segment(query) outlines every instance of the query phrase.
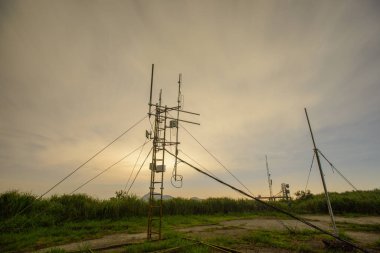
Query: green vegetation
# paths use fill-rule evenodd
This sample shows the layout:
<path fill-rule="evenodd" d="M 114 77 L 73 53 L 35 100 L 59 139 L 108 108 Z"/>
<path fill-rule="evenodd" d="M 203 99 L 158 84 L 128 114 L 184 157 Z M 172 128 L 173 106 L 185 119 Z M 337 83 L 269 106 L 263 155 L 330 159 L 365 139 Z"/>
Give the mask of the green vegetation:
<path fill-rule="evenodd" d="M 166 232 L 164 235 L 165 240 L 157 241 L 147 241 L 142 243 L 130 245 L 125 247 L 126 252 L 131 253 L 150 252 L 162 250 L 167 249 L 172 249 L 177 248 L 177 252 L 193 253 L 209 252 L 208 248 L 204 246 L 182 238 L 178 233 Z"/>
<path fill-rule="evenodd" d="M 376 189 L 369 191 L 357 191 L 338 193 L 333 192 L 329 193 L 332 206 L 335 214 L 351 214 L 380 215 L 380 189 Z M 313 195 L 309 193 L 310 194 L 302 194 L 302 191 L 298 200 L 292 202 L 290 209 L 295 213 L 312 214 L 326 213 L 328 212 L 324 194 Z"/>
<path fill-rule="evenodd" d="M 135 196 L 127 196 L 120 191 L 114 198 L 106 200 L 97 199 L 82 194 L 55 196 L 39 199 L 31 194 L 14 191 L 10 191 L 0 194 L 0 251 L 29 250 L 69 242 L 99 237 L 120 231 L 132 233 L 145 232 L 146 228 L 147 203 Z M 284 216 L 255 201 L 246 199 L 210 198 L 203 201 L 180 198 L 173 199 L 164 201 L 164 209 L 165 217 L 163 225 L 166 232 L 175 228 L 192 226 L 204 224 L 217 224 L 223 220 L 242 218 L 253 218 L 259 216 L 275 216 L 284 218 Z M 380 190 L 376 189 L 371 191 L 364 191 L 339 193 L 330 193 L 334 213 L 349 215 L 380 215 Z M 273 203 L 294 213 L 311 214 L 327 214 L 327 209 L 323 195 L 300 194 L 300 198 L 289 203 L 281 201 Z M 346 223 L 338 223 L 338 226 L 344 230 L 351 230 L 376 233 L 380 231 L 379 225 L 365 225 Z M 245 238 L 245 242 L 254 241 L 259 245 L 264 244 L 269 235 L 253 234 Z M 308 253 L 307 247 L 301 243 L 291 248 L 296 251 L 298 246 Z M 282 247 L 280 238 L 271 238 L 279 244 L 271 246 Z M 273 234 L 270 236 L 278 236 L 282 234 Z M 228 242 L 227 238 L 222 241 Z"/>
<path fill-rule="evenodd" d="M 44 227 L 57 225 L 71 221 L 117 219 L 135 217 L 145 217 L 147 213 L 147 203 L 135 196 L 131 195 L 127 196 L 119 192 L 116 197 L 106 200 L 100 200 L 81 194 L 54 196 L 44 199 L 37 199 L 37 197 L 27 193 L 20 193 L 16 191 L 11 191 L 0 194 L 0 221 L 2 225 L 8 228 L 13 227 L 21 229 L 22 223 L 26 227 L 32 227 L 40 226 Z M 243 213 L 267 214 L 273 210 L 255 201 L 246 199 L 214 198 L 209 198 L 202 201 L 198 200 L 179 198 L 169 199 L 164 201 L 164 213 L 167 215 L 197 215 Z M 371 191 L 364 191 L 337 193 L 330 193 L 332 205 L 336 214 L 353 214 L 380 215 L 380 190 L 376 189 Z M 273 204 L 296 213 L 313 214 L 327 213 L 327 208 L 323 194 L 313 195 L 308 193 L 307 197 L 302 197 L 296 200 L 292 201 L 290 205 L 286 202 L 282 201 L 274 202 Z M 22 210 L 25 210 L 14 219 L 13 217 Z M 11 225 L 7 223 L 11 220 Z"/>
<path fill-rule="evenodd" d="M 317 243 L 326 238 L 325 236 L 313 230 L 306 229 L 304 230 L 285 231 L 267 230 L 254 230 L 239 234 L 232 237 L 227 235 L 214 237 L 208 241 L 214 244 L 236 249 L 250 249 L 255 248 L 255 249 L 266 248 L 270 248 L 285 249 L 294 252 L 336 252 L 324 249 L 321 245 L 314 247 L 310 246 L 311 241 Z"/>
<path fill-rule="evenodd" d="M 309 241 L 315 237 L 316 233 L 312 231 L 307 230 L 297 233 L 297 237 L 293 234 L 283 231 L 268 231 L 262 230 L 264 231 L 252 231 L 242 238 L 244 241 L 253 244 L 257 246 L 268 246 L 276 248 L 280 248 L 292 250 L 297 250 L 300 244 L 304 241 Z"/>
<path fill-rule="evenodd" d="M 380 239 L 378 240 L 374 243 L 374 245 L 375 247 L 379 249 L 380 249 Z"/>
<path fill-rule="evenodd" d="M 58 248 L 54 248 L 50 250 L 45 253 L 65 253 L 66 251 L 62 249 Z"/>
<path fill-rule="evenodd" d="M 0 240 L 0 252 L 21 249 L 29 250 L 47 247 L 53 245 L 72 242 L 73 241 L 79 241 L 85 239 L 92 239 L 117 232 L 137 233 L 146 231 L 146 217 L 137 217 L 118 220 L 81 221 L 64 223 L 58 226 L 28 228 L 23 230 L 13 230 L 1 233 Z"/>
<path fill-rule="evenodd" d="M 348 230 L 364 232 L 371 232 L 380 233 L 380 224 L 360 224 L 344 222 L 337 222 L 337 226 L 341 229 Z"/>
<path fill-rule="evenodd" d="M 0 194 L 0 232 L 13 232 L 58 226 L 72 222 L 85 221 L 100 221 L 141 218 L 147 216 L 147 203 L 135 196 L 127 196 L 119 191 L 116 197 L 106 200 L 100 200 L 82 194 L 55 196 L 44 199 L 37 199 L 37 197 L 27 193 L 20 193 L 16 191 L 10 191 Z M 210 198 L 201 201 L 181 198 L 176 198 L 164 201 L 164 215 L 205 215 L 224 214 L 271 215 L 280 216 L 269 208 L 255 201 L 246 199 Z M 369 191 L 330 193 L 332 205 L 336 214 L 343 214 L 380 215 L 380 189 Z M 295 213 L 306 214 L 327 214 L 327 208 L 323 194 L 315 195 L 308 194 L 307 197 L 302 197 L 290 203 L 280 201 L 271 203 Z M 378 231 L 379 227 L 369 228 Z"/>
<path fill-rule="evenodd" d="M 93 220 L 70 222 L 63 223 L 58 226 L 43 227 L 36 226 L 32 228 L 25 228 L 22 230 L 13 229 L 0 234 L 0 252 L 18 250 L 33 250 L 48 247 L 54 245 L 61 244 L 88 239 L 92 239 L 99 238 L 105 235 L 119 232 L 136 233 L 142 233 L 146 232 L 146 216 L 142 217 L 133 217 L 110 220 Z M 237 214 L 233 215 L 193 215 L 185 216 L 181 215 L 175 216 L 165 217 L 163 221 L 164 237 L 166 238 L 171 237 L 174 233 L 168 234 L 176 228 L 182 228 L 199 225 L 207 225 L 216 224 L 225 220 L 231 220 L 241 218 L 254 218 L 258 215 L 250 214 L 241 215 Z"/>

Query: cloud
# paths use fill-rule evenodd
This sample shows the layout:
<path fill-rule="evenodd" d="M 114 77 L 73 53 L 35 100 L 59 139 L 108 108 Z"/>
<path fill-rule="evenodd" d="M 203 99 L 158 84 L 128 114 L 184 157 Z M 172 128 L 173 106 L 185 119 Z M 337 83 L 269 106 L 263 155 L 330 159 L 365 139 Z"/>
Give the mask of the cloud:
<path fill-rule="evenodd" d="M 303 110 L 307 106 L 320 148 L 347 173 L 347 177 L 358 179 L 358 184 L 365 189 L 379 186 L 372 178 L 378 178 L 378 130 L 380 125 L 378 80 L 380 33 L 377 2 L 336 1 L 302 2 L 248 1 L 162 1 L 158 2 L 144 1 L 56 1 L 13 2 L 2 1 L 0 11 L 0 117 L 0 158 L 2 166 L 0 173 L 7 176 L 0 191 L 12 187 L 40 192 L 59 179 L 147 113 L 151 63 L 156 63 L 154 100 L 157 100 L 159 89 L 163 89 L 164 104 L 175 105 L 178 73 L 183 73 L 183 92 L 185 96 L 185 109 L 201 113 L 200 117 L 190 119 L 201 122 L 201 126 L 185 126 L 205 146 L 258 193 L 266 192 L 264 155 L 268 154 L 276 183 L 289 182 L 296 189 L 304 187 L 312 153 L 311 143 Z M 149 129 L 149 123 L 145 123 L 87 169 L 98 170 L 122 156 L 126 151 L 143 143 L 145 129 Z M 214 172 L 221 169 L 185 131 L 181 130 L 181 148 Z M 89 187 L 87 191 L 102 197 L 112 195 L 120 176 L 110 173 L 100 190 Z M 225 191 L 213 192 L 194 174 L 189 174 L 189 180 L 202 182 L 196 185 L 189 183 L 181 194 L 190 196 L 192 191 L 202 194 L 202 185 L 212 194 L 229 194 Z M 331 190 L 349 190 L 344 184 L 334 178 Z M 145 194 L 148 183 L 143 180 L 137 186 L 141 194 Z M 22 175 L 36 175 L 26 186 Z M 78 174 L 76 184 L 86 180 L 86 174 Z M 315 183 L 312 190 L 318 192 L 322 189 Z M 359 171 L 366 171 L 368 176 L 359 175 Z M 68 184 L 65 190 L 75 186 Z"/>

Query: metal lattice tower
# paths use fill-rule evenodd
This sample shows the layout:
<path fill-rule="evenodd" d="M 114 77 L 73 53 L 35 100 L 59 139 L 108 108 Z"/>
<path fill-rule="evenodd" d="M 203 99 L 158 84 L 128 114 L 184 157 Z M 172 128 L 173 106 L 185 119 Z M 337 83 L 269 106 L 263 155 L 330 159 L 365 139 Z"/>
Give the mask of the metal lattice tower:
<path fill-rule="evenodd" d="M 150 164 L 151 175 L 150 180 L 149 194 L 148 217 L 147 238 L 148 240 L 157 239 L 162 239 L 162 235 L 163 201 L 164 179 L 164 174 L 166 170 L 165 157 L 165 150 L 166 146 L 175 145 L 176 153 L 173 175 L 174 180 L 182 182 L 182 176 L 177 175 L 177 167 L 178 143 L 179 145 L 178 136 L 179 122 L 189 123 L 199 125 L 198 123 L 179 119 L 181 113 L 200 115 L 198 114 L 182 110 L 182 106 L 180 102 L 181 94 L 181 74 L 180 74 L 178 83 L 179 87 L 178 92 L 178 106 L 172 107 L 162 106 L 162 93 L 160 90 L 159 103 L 155 104 L 152 104 L 153 79 L 154 65 L 152 65 L 151 83 L 149 107 L 149 117 L 154 116 L 153 134 L 147 131 L 145 136 L 153 140 L 152 162 Z M 173 142 L 166 140 L 166 132 L 168 128 L 176 128 L 176 141 Z M 171 117 L 168 113 L 172 111 L 176 112 L 176 118 Z M 152 111 L 152 107 L 154 107 L 153 113 Z M 153 238 L 155 234 L 157 237 Z"/>
<path fill-rule="evenodd" d="M 152 233 L 158 233 L 158 239 L 161 239 L 162 213 L 163 215 L 162 208 L 163 188 L 164 190 L 163 184 L 165 168 L 165 151 L 164 153 L 166 142 L 165 144 L 166 127 L 165 120 L 166 110 L 159 109 L 161 108 L 156 106 L 155 118 L 154 131 L 153 144 L 152 161 L 150 164 L 151 175 L 150 184 L 148 219 L 148 225 L 147 238 L 152 239 Z M 157 227 L 158 225 L 158 231 L 153 231 L 154 222 L 158 222 Z M 158 192 L 154 190 L 158 187 Z"/>

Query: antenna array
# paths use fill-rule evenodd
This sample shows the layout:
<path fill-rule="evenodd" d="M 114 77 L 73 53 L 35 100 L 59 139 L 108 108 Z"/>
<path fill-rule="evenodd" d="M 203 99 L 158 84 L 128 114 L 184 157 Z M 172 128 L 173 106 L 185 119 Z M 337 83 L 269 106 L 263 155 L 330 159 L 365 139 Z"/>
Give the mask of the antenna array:
<path fill-rule="evenodd" d="M 159 103 L 153 104 L 152 102 L 153 84 L 154 64 L 152 64 L 151 80 L 148 118 L 154 117 L 154 123 L 152 126 L 153 133 L 146 130 L 146 137 L 153 140 L 153 144 L 152 161 L 149 167 L 151 171 L 149 198 L 148 219 L 147 238 L 148 240 L 157 239 L 162 239 L 162 232 L 161 234 L 163 211 L 163 201 L 164 179 L 164 174 L 166 170 L 165 158 L 166 146 L 175 146 L 175 162 L 173 172 L 173 177 L 175 181 L 179 181 L 182 186 L 182 181 L 183 177 L 177 173 L 178 157 L 178 146 L 180 143 L 178 139 L 179 126 L 179 122 L 194 124 L 199 125 L 199 123 L 180 119 L 180 113 L 190 114 L 199 116 L 199 114 L 182 110 L 181 99 L 181 94 L 182 74 L 179 75 L 178 88 L 178 95 L 177 106 L 172 107 L 164 106 L 162 104 L 162 90 L 160 90 Z M 175 127 L 176 131 L 176 139 L 174 142 L 166 140 L 167 129 L 170 129 Z M 170 117 L 169 113 L 173 111 L 176 112 L 176 118 Z M 158 238 L 152 238 L 155 233 Z"/>

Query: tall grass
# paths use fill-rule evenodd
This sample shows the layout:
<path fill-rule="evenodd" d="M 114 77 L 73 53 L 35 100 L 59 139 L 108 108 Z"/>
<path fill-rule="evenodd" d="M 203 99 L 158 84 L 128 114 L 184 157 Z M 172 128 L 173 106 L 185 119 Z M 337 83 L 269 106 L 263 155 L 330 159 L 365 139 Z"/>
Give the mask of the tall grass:
<path fill-rule="evenodd" d="M 269 208 L 268 208 L 255 201 L 251 200 L 242 199 L 220 198 L 210 198 L 203 200 L 198 200 L 179 198 L 173 198 L 165 201 L 164 206 L 164 210 L 165 214 L 172 215 L 193 215 L 212 214 L 223 213 L 221 214 L 234 213 L 257 212 L 269 211 Z"/>
<path fill-rule="evenodd" d="M 369 191 L 357 191 L 338 193 L 333 192 L 329 194 L 332 206 L 334 213 L 339 214 L 355 214 L 376 215 L 380 215 L 380 189 L 377 189 Z M 328 211 L 324 194 L 318 194 L 306 199 L 302 199 L 295 201 L 293 201 L 290 208 L 295 212 L 300 213 L 328 213 Z"/>
<path fill-rule="evenodd" d="M 72 222 L 88 220 L 95 220 L 116 219 L 146 216 L 148 205 L 145 201 L 135 196 L 128 196 L 120 194 L 107 200 L 101 200 L 82 194 L 54 196 L 48 198 L 40 199 L 28 193 L 21 193 L 17 191 L 10 191 L 0 194 L 0 220 L 2 229 L 19 228 L 23 227 L 32 228 L 36 226 L 52 226 L 61 224 L 65 222 Z M 198 200 L 179 198 L 175 198 L 168 200 L 164 200 L 163 211 L 165 215 L 202 215 L 236 213 L 264 213 L 272 210 L 253 200 L 241 199 L 219 198 L 210 198 L 203 200 Z M 376 189 L 371 191 L 366 191 L 335 193 L 330 194 L 332 205 L 335 213 L 338 214 L 350 213 L 355 214 L 380 215 L 380 190 Z M 318 195 L 314 195 L 306 199 L 293 200 L 290 206 L 285 202 L 274 202 L 275 205 L 285 208 L 296 213 L 327 213 L 327 208 L 323 193 Z M 20 215 L 15 215 L 28 206 L 30 206 Z"/>
<path fill-rule="evenodd" d="M 82 194 L 55 196 L 44 199 L 40 199 L 28 193 L 21 193 L 17 191 L 11 191 L 0 194 L 0 216 L 1 230 L 31 228 L 35 227 L 59 225 L 65 222 L 74 222 L 88 220 L 93 220 L 116 219 L 140 216 L 146 216 L 147 204 L 135 196 L 125 196 L 118 198 L 112 198 L 108 200 L 101 200 Z M 21 214 L 18 213 L 23 210 Z"/>

